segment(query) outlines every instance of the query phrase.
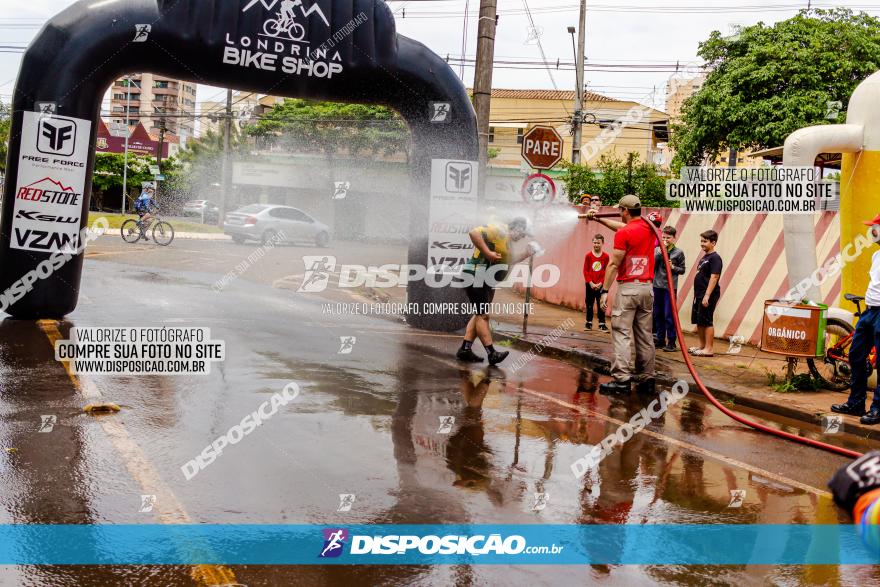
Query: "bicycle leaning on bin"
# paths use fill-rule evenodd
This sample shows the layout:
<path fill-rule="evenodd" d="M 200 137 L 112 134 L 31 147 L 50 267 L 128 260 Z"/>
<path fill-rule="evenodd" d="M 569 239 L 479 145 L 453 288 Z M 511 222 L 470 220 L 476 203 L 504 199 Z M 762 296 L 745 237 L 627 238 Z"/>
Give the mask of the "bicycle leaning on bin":
<path fill-rule="evenodd" d="M 851 381 L 851 366 L 849 358 L 850 348 L 855 330 L 855 326 L 840 318 L 828 318 L 825 333 L 826 342 L 824 356 L 806 359 L 811 375 L 822 383 L 823 387 L 836 391 L 844 391 L 849 389 Z M 860 317 L 862 313 L 860 304 L 865 297 L 845 293 L 844 298 L 856 305 L 855 317 Z M 876 348 L 873 346 L 867 358 L 867 370 L 869 377 L 876 364 Z"/>

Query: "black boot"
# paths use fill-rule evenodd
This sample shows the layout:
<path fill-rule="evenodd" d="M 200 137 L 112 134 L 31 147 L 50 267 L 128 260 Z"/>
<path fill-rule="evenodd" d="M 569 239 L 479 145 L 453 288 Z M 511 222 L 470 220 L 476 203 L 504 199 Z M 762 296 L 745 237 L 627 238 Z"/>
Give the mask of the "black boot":
<path fill-rule="evenodd" d="M 830 407 L 831 411 L 837 413 L 856 416 L 859 417 L 864 415 L 865 411 L 863 407 L 859 406 L 852 405 L 848 403 L 835 404 Z"/>
<path fill-rule="evenodd" d="M 880 407 L 872 407 L 868 413 L 860 418 L 860 423 L 867 425 L 875 425 L 880 423 Z"/>
<path fill-rule="evenodd" d="M 637 393 L 647 395 L 656 395 L 655 380 L 654 378 L 650 378 L 637 383 L 636 388 Z"/>
<path fill-rule="evenodd" d="M 475 354 L 472 350 L 472 343 L 469 341 L 464 341 L 461 346 L 457 352 L 456 356 L 459 360 L 467 362 L 481 362 L 485 359 Z"/>
<path fill-rule="evenodd" d="M 501 352 L 493 350 L 488 353 L 488 361 L 490 365 L 496 365 L 506 359 L 509 354 L 509 351 L 503 351 Z"/>

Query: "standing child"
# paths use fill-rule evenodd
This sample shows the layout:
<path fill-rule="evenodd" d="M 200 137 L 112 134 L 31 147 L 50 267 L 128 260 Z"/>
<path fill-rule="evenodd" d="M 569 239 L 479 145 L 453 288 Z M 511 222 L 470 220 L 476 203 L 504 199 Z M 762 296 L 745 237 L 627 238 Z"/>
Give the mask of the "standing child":
<path fill-rule="evenodd" d="M 583 271 L 586 290 L 586 317 L 585 330 L 591 330 L 593 319 L 593 305 L 597 305 L 598 321 L 598 327 L 600 331 L 607 332 L 605 313 L 603 308 L 599 302 L 605 277 L 606 270 L 610 260 L 609 255 L 603 251 L 604 241 L 603 235 L 597 233 L 592 240 L 593 249 L 585 255 Z"/>
<path fill-rule="evenodd" d="M 717 244 L 718 234 L 712 230 L 708 230 L 700 234 L 701 241 L 700 245 L 705 254 L 699 261 L 694 282 L 694 295 L 692 311 L 692 323 L 696 325 L 701 347 L 692 347 L 688 349 L 693 356 L 713 356 L 714 334 L 714 326 L 713 322 L 714 312 L 721 294 L 719 282 L 723 264 L 720 255 L 714 250 Z"/>
<path fill-rule="evenodd" d="M 655 347 L 667 352 L 674 352 L 676 348 L 676 333 L 672 307 L 669 295 L 670 288 L 661 249 L 658 245 L 655 250 L 655 273 L 653 281 L 654 298 L 653 313 L 653 323 Z M 685 259 L 684 252 L 679 248 L 675 246 L 676 230 L 673 226 L 665 226 L 662 230 L 662 246 L 666 247 L 671 266 L 671 271 L 673 275 L 673 283 L 671 289 L 674 296 L 677 291 L 678 276 L 685 273 Z"/>

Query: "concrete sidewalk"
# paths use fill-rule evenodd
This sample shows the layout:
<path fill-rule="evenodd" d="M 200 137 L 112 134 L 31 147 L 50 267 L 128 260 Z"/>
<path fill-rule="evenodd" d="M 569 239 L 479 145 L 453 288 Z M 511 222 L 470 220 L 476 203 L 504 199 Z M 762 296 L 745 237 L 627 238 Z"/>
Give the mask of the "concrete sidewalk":
<path fill-rule="evenodd" d="M 231 237 L 222 233 L 204 233 L 182 232 L 175 232 L 175 239 L 203 240 L 232 241 Z"/>
<path fill-rule="evenodd" d="M 175 231 L 175 240 L 179 239 L 190 240 L 231 241 L 231 237 L 222 233 L 204 233 L 182 232 Z M 118 239 L 120 237 L 120 233 L 119 229 L 110 229 L 99 238 L 114 238 Z"/>
<path fill-rule="evenodd" d="M 824 390 L 777 393 L 769 384 L 769 374 L 775 374 L 779 382 L 785 377 L 786 362 L 784 357 L 763 352 L 752 346 L 743 345 L 738 352 L 729 353 L 729 342 L 717 339 L 714 357 L 692 357 L 693 362 L 707 388 L 720 400 L 732 408 L 745 408 L 778 416 L 812 424 L 821 434 L 821 416 L 830 414 L 830 404 L 844 402 L 848 394 Z M 493 328 L 497 335 L 505 337 L 518 349 L 536 351 L 535 345 L 541 342 L 541 354 L 574 362 L 604 373 L 608 372 L 613 354 L 610 334 L 595 330 L 584 331 L 585 316 L 583 312 L 541 302 L 533 302 L 534 313 L 529 317 L 528 335 L 522 336 L 522 316 L 502 315 L 493 317 Z M 692 385 L 693 381 L 680 352 L 670 353 L 657 351 L 656 366 L 659 379 L 669 383 L 682 379 Z M 843 434 L 822 434 L 829 443 L 840 444 L 840 439 L 854 435 L 880 448 L 880 426 L 864 426 L 854 417 L 844 415 Z M 502 304 L 523 302 L 524 298 L 509 289 L 498 289 L 494 302 Z M 684 348 L 697 345 L 696 336 L 685 333 Z M 552 342 L 545 339 L 554 330 L 558 333 L 571 322 L 575 322 Z M 807 364 L 801 360 L 795 373 L 808 373 Z"/>

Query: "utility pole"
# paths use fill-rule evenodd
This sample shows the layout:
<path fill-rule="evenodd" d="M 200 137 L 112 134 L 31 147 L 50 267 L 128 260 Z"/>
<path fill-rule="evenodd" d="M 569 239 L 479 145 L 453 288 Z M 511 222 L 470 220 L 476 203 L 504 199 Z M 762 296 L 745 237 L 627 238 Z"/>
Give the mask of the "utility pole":
<path fill-rule="evenodd" d="M 164 146 L 164 141 L 166 129 L 166 120 L 164 116 L 160 120 L 159 139 L 158 143 L 157 164 L 160 176 L 162 173 L 162 162 Z M 156 198 L 159 199 L 160 189 L 163 181 L 156 179 Z"/>
<path fill-rule="evenodd" d="M 581 152 L 583 117 L 584 78 L 585 68 L 585 31 L 586 9 L 586 0 L 580 0 L 578 32 L 578 38 L 576 62 L 576 82 L 575 111 L 573 117 L 573 129 L 572 162 L 577 165 L 581 164 Z"/>
<path fill-rule="evenodd" d="M 127 172 L 129 147 L 130 103 L 130 92 L 133 81 L 130 76 L 123 78 L 126 82 L 126 102 L 125 125 L 124 159 L 122 201 L 121 210 L 123 216 L 126 212 L 127 188 L 128 181 Z"/>
<path fill-rule="evenodd" d="M 227 92 L 226 109 L 224 117 L 223 159 L 222 162 L 222 194 L 218 221 L 218 225 L 222 227 L 229 205 L 230 186 L 229 169 L 229 156 L 231 136 L 232 116 L 233 91 L 229 88 Z"/>
<path fill-rule="evenodd" d="M 480 0 L 480 15 L 478 23 L 478 31 L 477 48 L 473 89 L 474 105 L 477 119 L 479 152 L 479 170 L 478 174 L 479 188 L 478 196 L 481 202 L 485 199 L 485 189 L 487 177 L 489 126 L 495 39 L 497 20 L 497 0 Z"/>

